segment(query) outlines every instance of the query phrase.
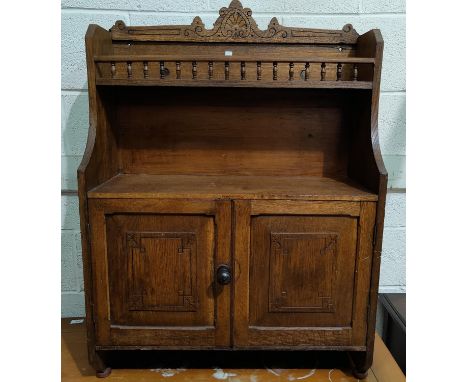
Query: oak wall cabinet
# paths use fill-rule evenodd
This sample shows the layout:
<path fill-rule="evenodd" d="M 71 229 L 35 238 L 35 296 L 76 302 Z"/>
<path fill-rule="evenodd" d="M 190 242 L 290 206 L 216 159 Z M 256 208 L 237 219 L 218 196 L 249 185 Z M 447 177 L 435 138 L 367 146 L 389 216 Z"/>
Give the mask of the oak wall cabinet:
<path fill-rule="evenodd" d="M 377 120 L 383 41 L 378 29 L 359 35 L 348 23 L 341 31 L 284 27 L 274 17 L 266 30 L 259 30 L 250 10 L 234 0 L 220 14 L 212 29 L 207 29 L 197 16 L 189 26 L 127 26 L 120 20 L 108 31 L 90 24 L 86 36 L 86 44 L 90 113 L 88 144 L 78 173 L 85 284 L 89 359 L 101 377 L 111 372 L 105 361 L 105 352 L 136 349 L 286 349 L 348 351 L 356 376 L 364 376 L 372 362 L 377 294 L 387 178 L 378 143 Z"/>

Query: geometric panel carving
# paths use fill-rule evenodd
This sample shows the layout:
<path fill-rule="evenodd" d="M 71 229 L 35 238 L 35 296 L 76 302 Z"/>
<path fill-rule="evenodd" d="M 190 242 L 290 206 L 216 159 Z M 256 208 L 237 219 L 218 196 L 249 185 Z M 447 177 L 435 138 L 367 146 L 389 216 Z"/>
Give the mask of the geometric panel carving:
<path fill-rule="evenodd" d="M 157 311 L 172 312 L 176 311 L 191 312 L 197 311 L 198 304 L 197 291 L 196 259 L 197 255 L 196 234 L 189 232 L 125 232 L 126 243 L 128 282 L 128 306 L 131 311 Z"/>
<path fill-rule="evenodd" d="M 270 312 L 307 312 L 314 313 L 335 311 L 334 286 L 336 278 L 337 244 L 339 235 L 335 233 L 270 233 L 269 311 Z"/>

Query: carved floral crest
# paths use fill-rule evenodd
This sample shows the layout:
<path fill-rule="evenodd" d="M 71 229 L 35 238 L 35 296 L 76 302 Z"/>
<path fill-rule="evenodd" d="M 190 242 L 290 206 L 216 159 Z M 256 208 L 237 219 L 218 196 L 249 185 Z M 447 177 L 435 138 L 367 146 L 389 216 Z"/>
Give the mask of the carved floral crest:
<path fill-rule="evenodd" d="M 351 24 L 346 24 L 342 30 L 328 30 L 304 28 L 294 28 L 282 26 L 276 18 L 272 18 L 266 30 L 260 30 L 252 15 L 252 9 L 244 8 L 239 0 L 233 0 L 228 7 L 224 7 L 220 9 L 218 18 L 211 29 L 207 29 L 199 16 L 195 17 L 191 25 L 170 26 L 132 27 L 126 26 L 123 21 L 118 21 L 111 29 L 113 40 L 158 41 L 199 41 L 222 42 L 234 41 L 243 42 L 270 42 L 313 43 L 355 43 L 358 35 Z"/>
<path fill-rule="evenodd" d="M 270 38 L 279 35 L 283 38 L 288 37 L 288 31 L 280 25 L 277 19 L 273 18 L 270 22 L 266 31 L 261 31 L 252 17 L 252 11 L 248 8 L 243 8 L 242 4 L 237 0 L 233 0 L 228 8 L 224 7 L 219 11 L 220 16 L 215 23 L 213 29 L 209 30 L 205 29 L 205 26 L 199 17 L 195 17 L 190 27 L 186 28 L 184 35 L 189 36 L 192 34 L 202 37 L 220 37 L 236 39 L 256 38 Z"/>

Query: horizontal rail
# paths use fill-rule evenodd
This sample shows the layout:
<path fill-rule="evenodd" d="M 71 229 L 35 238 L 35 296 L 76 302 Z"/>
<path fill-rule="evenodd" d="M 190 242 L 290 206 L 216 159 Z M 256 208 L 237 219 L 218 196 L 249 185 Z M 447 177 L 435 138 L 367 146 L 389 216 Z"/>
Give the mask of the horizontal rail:
<path fill-rule="evenodd" d="M 207 76 L 214 86 L 224 86 L 225 81 L 233 82 L 239 79 L 243 82 L 262 82 L 264 87 L 268 87 L 267 81 L 271 80 L 275 83 L 284 81 L 284 64 L 287 68 L 287 80 L 292 83 L 299 81 L 304 82 L 316 82 L 317 69 L 319 72 L 319 81 L 325 83 L 321 85 L 296 85 L 300 87 L 323 87 L 332 79 L 342 83 L 355 83 L 350 86 L 337 85 L 328 87 L 347 88 L 363 88 L 367 89 L 372 87 L 369 83 L 363 84 L 370 81 L 370 68 L 364 65 L 373 65 L 374 59 L 361 57 L 333 58 L 317 57 L 313 58 L 298 57 L 266 59 L 262 60 L 258 57 L 234 57 L 229 56 L 216 59 L 205 56 L 183 58 L 179 55 L 163 55 L 156 57 L 152 55 L 103 55 L 94 57 L 98 71 L 98 80 L 108 81 L 110 76 L 113 84 L 117 84 L 117 80 L 135 85 L 142 76 L 146 84 L 151 84 L 157 77 L 159 81 L 171 82 L 175 80 L 182 86 L 182 80 L 190 79 L 199 83 Z M 224 77 L 223 85 L 215 85 L 215 81 L 220 79 L 220 77 Z M 364 75 L 359 75 L 362 68 Z M 175 63 L 175 71 L 171 65 Z M 240 70 L 236 65 L 240 63 Z"/>
<path fill-rule="evenodd" d="M 290 88 L 325 88 L 348 89 L 372 89 L 373 85 L 372 81 L 255 81 L 231 80 L 227 81 L 223 80 L 170 80 L 170 81 L 146 79 L 96 79 L 96 84 L 101 85 L 141 86 L 183 86 L 194 87 L 198 86 L 215 87 L 252 87 L 275 88 L 279 87 Z"/>
<path fill-rule="evenodd" d="M 298 62 L 321 63 L 364 64 L 375 64 L 375 58 L 359 57 L 342 57 L 338 58 L 324 57 L 308 57 L 304 56 L 284 58 L 272 57 L 267 56 L 263 57 L 252 58 L 252 56 L 247 57 L 243 56 L 224 56 L 220 57 L 206 56 L 195 56 L 185 57 L 178 55 L 94 55 L 94 61 L 99 63 L 112 62 L 136 62 L 140 61 L 153 62 L 167 61 L 168 62 L 176 61 L 183 62 L 246 62 L 272 62 L 283 63 Z"/>

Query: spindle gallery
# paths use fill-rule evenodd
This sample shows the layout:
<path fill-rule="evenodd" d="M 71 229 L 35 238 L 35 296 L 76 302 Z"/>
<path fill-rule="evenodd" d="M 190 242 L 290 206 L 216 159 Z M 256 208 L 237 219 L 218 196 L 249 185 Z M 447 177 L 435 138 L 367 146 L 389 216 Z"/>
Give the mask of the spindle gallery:
<path fill-rule="evenodd" d="M 378 108 L 383 42 L 379 29 L 359 35 L 349 23 L 340 30 L 307 29 L 283 26 L 274 17 L 265 30 L 259 29 L 249 9 L 236 0 L 222 10 L 211 29 L 197 16 L 190 25 L 128 26 L 119 20 L 109 31 L 91 24 L 86 34 L 90 125 L 87 146 L 78 172 L 89 360 L 101 378 L 109 374 L 108 354 L 129 350 L 294 350 L 347 352 L 356 378 L 364 378 L 372 362 L 387 175 L 378 146 Z"/>

